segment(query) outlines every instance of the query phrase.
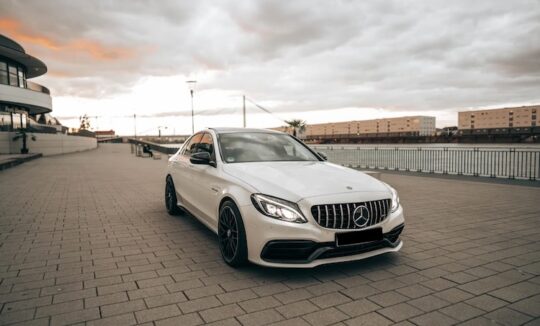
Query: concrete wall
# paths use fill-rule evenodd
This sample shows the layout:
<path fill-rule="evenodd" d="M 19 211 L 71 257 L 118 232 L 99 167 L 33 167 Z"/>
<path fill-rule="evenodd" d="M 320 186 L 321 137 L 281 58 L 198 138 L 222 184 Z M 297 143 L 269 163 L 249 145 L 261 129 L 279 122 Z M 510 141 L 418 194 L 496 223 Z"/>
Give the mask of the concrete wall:
<path fill-rule="evenodd" d="M 27 140 L 27 145 L 30 153 L 42 153 L 44 156 L 62 154 L 83 151 L 97 148 L 97 142 L 96 138 L 76 136 L 70 136 L 62 134 L 43 134 L 35 133 L 36 140 L 32 141 L 29 136 Z M 12 141 L 12 138 L 17 134 L 14 132 L 0 132 L 0 154 L 18 154 L 22 145 L 22 140 Z"/>

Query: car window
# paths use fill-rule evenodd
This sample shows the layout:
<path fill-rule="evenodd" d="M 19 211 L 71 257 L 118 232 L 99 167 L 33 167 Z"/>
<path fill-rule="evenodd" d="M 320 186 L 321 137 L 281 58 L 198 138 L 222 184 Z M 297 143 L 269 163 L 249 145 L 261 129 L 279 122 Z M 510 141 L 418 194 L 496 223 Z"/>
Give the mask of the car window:
<path fill-rule="evenodd" d="M 209 153 L 211 157 L 213 157 L 214 151 L 214 146 L 211 134 L 207 133 L 204 133 L 201 140 L 197 146 L 197 152 L 207 152 Z"/>
<path fill-rule="evenodd" d="M 300 142 L 287 134 L 259 132 L 238 132 L 234 133 L 228 133 L 220 134 L 219 138 L 220 150 L 224 161 L 228 163 L 251 162 L 286 161 L 319 161 L 316 155 Z"/>
<path fill-rule="evenodd" d="M 191 137 L 187 142 L 184 148 L 184 150 L 182 154 L 187 156 L 191 156 L 191 154 L 195 153 L 197 149 L 197 146 L 200 141 L 202 137 L 202 133 L 198 133 Z"/>

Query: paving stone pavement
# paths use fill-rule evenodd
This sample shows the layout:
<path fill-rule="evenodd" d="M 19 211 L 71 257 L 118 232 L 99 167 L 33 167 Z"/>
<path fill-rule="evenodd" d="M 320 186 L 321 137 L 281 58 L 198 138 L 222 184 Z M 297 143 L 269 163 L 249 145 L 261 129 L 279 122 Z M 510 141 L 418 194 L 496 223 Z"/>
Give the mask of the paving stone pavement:
<path fill-rule="evenodd" d="M 164 209 L 163 198 L 165 160 L 133 157 L 128 146 L 110 144 L 89 152 L 43 158 L 0 173 L 0 324 L 51 325 L 83 324 L 92 325 L 195 325 L 209 323 L 216 325 L 258 325 L 274 323 L 278 325 L 384 325 L 396 323 L 403 325 L 495 325 L 540 324 L 540 188 L 387 174 L 381 178 L 398 189 L 406 214 L 403 251 L 357 262 L 320 267 L 310 270 L 274 269 L 251 266 L 236 270 L 228 267 L 221 260 L 215 236 L 190 216 L 170 217 Z"/>

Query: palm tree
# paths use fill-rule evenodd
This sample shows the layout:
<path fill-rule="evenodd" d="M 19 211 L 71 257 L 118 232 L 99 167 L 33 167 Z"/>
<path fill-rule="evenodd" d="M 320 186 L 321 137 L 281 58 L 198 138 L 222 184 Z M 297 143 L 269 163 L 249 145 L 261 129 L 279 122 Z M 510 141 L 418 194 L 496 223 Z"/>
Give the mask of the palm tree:
<path fill-rule="evenodd" d="M 83 116 L 79 117 L 80 123 L 80 130 L 89 130 L 90 128 L 90 120 L 86 113 Z"/>
<path fill-rule="evenodd" d="M 287 127 L 293 128 L 293 134 L 296 138 L 297 135 L 297 132 L 300 133 L 306 130 L 306 121 L 298 119 L 294 119 L 292 120 L 286 120 L 285 123 L 289 126 Z"/>

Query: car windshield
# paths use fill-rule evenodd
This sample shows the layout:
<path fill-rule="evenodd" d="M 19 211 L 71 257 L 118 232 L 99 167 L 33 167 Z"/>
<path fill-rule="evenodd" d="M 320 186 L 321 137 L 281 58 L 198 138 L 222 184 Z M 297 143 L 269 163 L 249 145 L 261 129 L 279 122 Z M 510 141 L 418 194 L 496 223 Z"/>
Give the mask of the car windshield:
<path fill-rule="evenodd" d="M 219 142 L 223 160 L 228 163 L 253 162 L 282 161 L 318 161 L 318 158 L 306 147 L 289 135 L 277 133 L 253 132 L 240 132 L 236 133 L 224 133 L 219 135 Z"/>

